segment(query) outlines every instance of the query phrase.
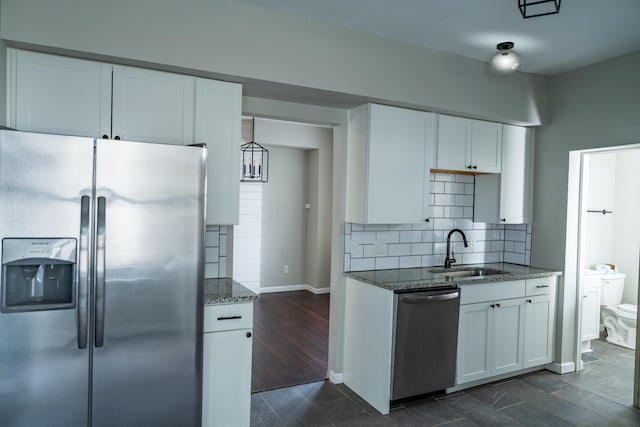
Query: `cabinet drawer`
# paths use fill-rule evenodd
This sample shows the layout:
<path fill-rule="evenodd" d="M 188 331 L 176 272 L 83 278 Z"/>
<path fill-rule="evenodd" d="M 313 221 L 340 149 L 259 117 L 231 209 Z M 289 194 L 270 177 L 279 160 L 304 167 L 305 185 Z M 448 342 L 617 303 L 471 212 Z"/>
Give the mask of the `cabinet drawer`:
<path fill-rule="evenodd" d="M 525 284 L 523 279 L 518 281 L 510 281 L 491 283 L 484 283 L 461 286 L 461 295 L 460 304 L 468 304 L 506 299 L 525 297 Z"/>
<path fill-rule="evenodd" d="M 545 277 L 529 279 L 526 280 L 526 296 L 534 295 L 551 294 L 555 294 L 556 280 L 556 276 L 551 276 L 549 277 Z"/>
<path fill-rule="evenodd" d="M 211 332 L 240 329 L 249 329 L 253 327 L 253 303 L 240 303 L 236 304 L 227 304 L 206 306 L 204 312 L 204 332 Z"/>

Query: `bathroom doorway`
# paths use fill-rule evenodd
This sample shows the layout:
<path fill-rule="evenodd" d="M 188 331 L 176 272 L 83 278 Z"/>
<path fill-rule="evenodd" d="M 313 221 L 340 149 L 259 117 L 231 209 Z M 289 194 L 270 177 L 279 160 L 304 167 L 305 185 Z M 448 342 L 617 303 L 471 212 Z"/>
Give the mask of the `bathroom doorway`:
<path fill-rule="evenodd" d="M 587 385 L 594 394 L 605 395 L 626 406 L 638 403 L 638 391 L 634 390 L 637 361 L 637 314 L 640 262 L 640 195 L 636 185 L 640 180 L 640 145 L 571 152 L 573 159 L 579 154 L 579 199 L 577 215 L 578 231 L 576 250 L 577 265 L 575 275 L 577 282 L 576 309 L 576 371 L 582 371 L 575 380 Z M 610 361 L 616 357 L 615 365 Z"/>

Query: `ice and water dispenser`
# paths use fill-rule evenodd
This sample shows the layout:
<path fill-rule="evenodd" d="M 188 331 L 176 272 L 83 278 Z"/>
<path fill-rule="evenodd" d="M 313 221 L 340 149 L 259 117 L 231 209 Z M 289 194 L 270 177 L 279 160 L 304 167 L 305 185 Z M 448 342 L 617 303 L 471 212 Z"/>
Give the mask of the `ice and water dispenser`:
<path fill-rule="evenodd" d="M 3 312 L 29 311 L 73 308 L 75 303 L 74 296 L 74 287 L 76 256 L 76 239 L 68 238 L 36 238 L 32 239 L 24 238 L 4 238 L 2 242 L 2 303 L 1 308 Z"/>

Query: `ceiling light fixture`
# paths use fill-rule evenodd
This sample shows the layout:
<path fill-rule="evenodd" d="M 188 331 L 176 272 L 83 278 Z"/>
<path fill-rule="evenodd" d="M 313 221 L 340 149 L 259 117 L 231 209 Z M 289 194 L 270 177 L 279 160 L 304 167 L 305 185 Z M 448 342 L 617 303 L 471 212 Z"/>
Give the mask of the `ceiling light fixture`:
<path fill-rule="evenodd" d="M 520 64 L 520 55 L 512 49 L 515 43 L 508 41 L 497 44 L 498 51 L 490 58 L 490 64 L 495 71 L 501 74 L 508 74 L 516 71 Z"/>
<path fill-rule="evenodd" d="M 251 142 L 246 143 L 241 145 L 242 159 L 242 171 L 241 182 L 254 182 L 263 183 L 268 182 L 269 156 L 269 151 L 259 144 L 254 141 L 255 137 L 255 116 L 252 119 L 252 125 Z"/>
<path fill-rule="evenodd" d="M 548 15 L 555 14 L 559 13 L 560 8 L 561 0 L 518 0 L 518 6 L 522 15 L 524 19 Z"/>

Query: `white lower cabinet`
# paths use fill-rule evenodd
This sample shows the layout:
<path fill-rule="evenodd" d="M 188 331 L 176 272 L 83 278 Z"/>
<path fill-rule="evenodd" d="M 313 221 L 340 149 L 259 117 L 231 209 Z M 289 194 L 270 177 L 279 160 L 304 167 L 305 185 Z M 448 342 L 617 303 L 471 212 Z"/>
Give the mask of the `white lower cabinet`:
<path fill-rule="evenodd" d="M 456 379 L 458 385 L 491 378 L 550 363 L 553 357 L 553 342 L 555 327 L 555 302 L 556 276 L 516 281 L 462 286 L 458 340 L 457 370 Z M 505 294 L 511 298 L 497 299 L 496 296 Z"/>
<path fill-rule="evenodd" d="M 522 349 L 524 322 L 523 310 L 524 298 L 512 299 L 461 305 L 458 341 L 457 384 L 461 384 L 519 370 L 523 368 L 523 353 Z"/>
<path fill-rule="evenodd" d="M 537 296 L 527 297 L 525 305 L 524 359 L 524 368 L 550 363 L 553 357 L 552 351 L 553 347 L 555 308 L 555 295 L 539 295 Z"/>
<path fill-rule="evenodd" d="M 203 345 L 203 382 L 202 405 L 202 427 L 245 427 L 250 425 L 251 379 L 252 345 L 252 319 L 253 303 L 241 303 L 205 307 L 205 329 Z"/>

